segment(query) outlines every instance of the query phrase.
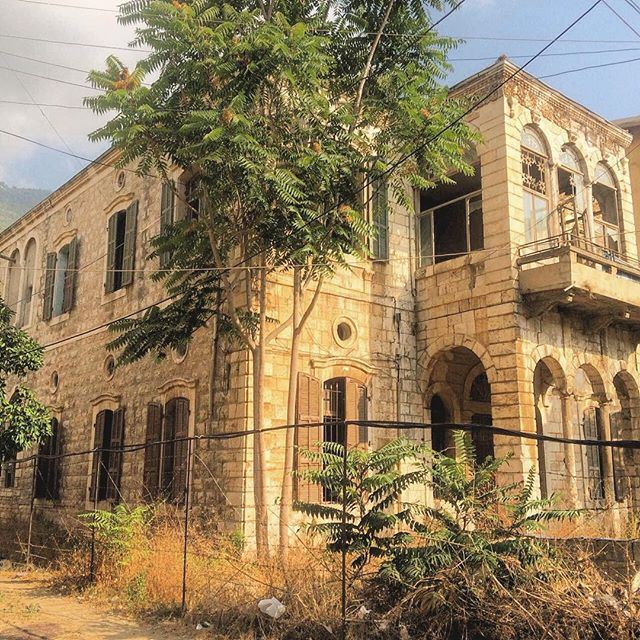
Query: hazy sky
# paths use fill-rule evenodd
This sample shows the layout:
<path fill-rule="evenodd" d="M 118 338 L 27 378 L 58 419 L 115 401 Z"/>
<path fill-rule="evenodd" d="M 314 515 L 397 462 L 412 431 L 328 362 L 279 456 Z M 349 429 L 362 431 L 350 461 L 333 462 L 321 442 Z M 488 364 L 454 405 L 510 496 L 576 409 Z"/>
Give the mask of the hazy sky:
<path fill-rule="evenodd" d="M 102 66 L 107 55 L 115 53 L 132 66 L 141 54 L 136 52 L 116 51 L 114 47 L 126 47 L 133 33 L 118 25 L 113 11 L 121 0 L 0 0 L 0 125 L 0 129 L 91 158 L 96 157 L 105 147 L 88 142 L 86 135 L 102 122 L 87 110 L 41 107 L 44 114 L 32 102 L 81 107 L 83 96 L 91 94 L 91 90 L 73 84 L 85 85 L 86 70 Z M 450 81 L 455 82 L 487 66 L 501 54 L 506 53 L 518 64 L 527 59 L 516 57 L 533 55 L 591 4 L 591 0 L 467 0 L 457 12 L 443 23 L 441 30 L 450 35 L 469 38 L 451 55 L 454 68 Z M 548 52 L 553 54 L 572 52 L 576 55 L 547 56 L 526 69 L 539 77 L 590 65 L 640 58 L 640 38 L 602 2 L 595 10 Z M 610 119 L 640 114 L 639 61 L 562 75 L 544 81 L 598 113 Z M 83 162 L 0 133 L 0 180 L 13 185 L 54 188 L 69 178 L 83 166 Z M 640 16 L 623 0 L 606 0 L 636 31 L 640 32 Z M 99 10 L 50 6 L 49 2 L 95 7 Z M 63 41 L 67 44 L 44 43 L 21 39 L 14 36 Z M 72 83 L 67 84 L 24 74 L 36 74 Z M 26 57 L 71 68 L 62 68 L 24 59 Z M 73 42 L 95 46 L 72 46 Z M 11 101 L 28 104 L 7 104 Z"/>

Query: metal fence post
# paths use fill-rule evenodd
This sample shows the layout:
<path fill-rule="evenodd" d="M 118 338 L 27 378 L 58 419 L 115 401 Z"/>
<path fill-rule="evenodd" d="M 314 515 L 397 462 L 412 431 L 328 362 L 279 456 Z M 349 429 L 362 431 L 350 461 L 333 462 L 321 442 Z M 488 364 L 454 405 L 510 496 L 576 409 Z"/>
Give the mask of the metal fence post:
<path fill-rule="evenodd" d="M 32 481 L 31 483 L 30 504 L 27 545 L 26 562 L 27 568 L 29 568 L 31 563 L 32 530 L 33 524 L 35 493 L 37 466 L 37 457 L 35 454 L 33 457 Z"/>
<path fill-rule="evenodd" d="M 347 634 L 347 557 L 346 536 L 347 514 L 347 469 L 348 447 L 348 429 L 349 423 L 345 421 L 344 426 L 344 436 L 342 466 L 342 532 L 341 557 L 341 640 L 346 640 Z"/>
<path fill-rule="evenodd" d="M 95 579 L 95 558 L 96 536 L 97 510 L 98 495 L 99 489 L 98 484 L 100 467 L 102 463 L 101 456 L 101 449 L 99 448 L 93 451 L 98 458 L 98 462 L 95 466 L 95 473 L 92 481 L 93 501 L 93 523 L 91 535 L 90 554 L 90 572 L 89 579 L 90 583 L 94 583 Z"/>
<path fill-rule="evenodd" d="M 186 598 L 187 590 L 187 567 L 188 539 L 189 515 L 190 487 L 190 475 L 192 460 L 192 439 L 188 438 L 187 461 L 187 465 L 185 477 L 184 498 L 184 528 L 183 551 L 183 565 L 182 588 L 181 611 L 183 616 L 185 615 L 187 606 Z"/>

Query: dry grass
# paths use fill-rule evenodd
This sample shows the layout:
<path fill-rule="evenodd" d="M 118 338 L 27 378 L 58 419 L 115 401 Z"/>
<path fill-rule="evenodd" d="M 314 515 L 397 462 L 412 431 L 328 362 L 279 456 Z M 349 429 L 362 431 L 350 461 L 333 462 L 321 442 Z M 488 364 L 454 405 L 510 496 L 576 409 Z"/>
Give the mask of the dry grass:
<path fill-rule="evenodd" d="M 512 583 L 504 587 L 489 572 L 469 574 L 459 567 L 449 568 L 408 592 L 395 592 L 376 581 L 372 567 L 367 568 L 367 577 L 349 586 L 350 638 L 432 640 L 629 640 L 640 638 L 640 599 L 631 592 L 629 582 L 611 580 L 598 571 L 587 556 L 572 552 L 572 556 L 530 571 L 514 566 Z M 207 622 L 210 626 L 202 637 L 229 640 L 264 638 L 295 640 L 329 640 L 340 637 L 340 572 L 338 559 L 304 543 L 290 553 L 286 562 L 264 562 L 241 550 L 232 538 L 211 533 L 213 528 L 200 521 L 190 528 L 188 562 L 187 621 L 190 625 Z M 164 517 L 138 530 L 125 550 L 99 544 L 97 580 L 87 593 L 141 616 L 177 617 L 180 613 L 182 574 L 183 529 L 179 518 Z M 87 571 L 87 547 L 64 556 L 56 576 L 57 581 L 77 582 Z M 287 606 L 286 614 L 276 623 L 258 612 L 257 601 L 274 595 Z M 357 613 L 362 605 L 373 611 L 359 622 Z"/>
<path fill-rule="evenodd" d="M 203 523 L 190 526 L 187 560 L 187 619 L 189 623 L 207 623 L 215 637 L 236 639 L 262 637 L 285 638 L 333 638 L 327 627 L 335 627 L 340 617 L 340 568 L 335 558 L 309 546 L 302 546 L 291 553 L 285 563 L 277 561 L 259 561 L 254 554 L 243 552 L 232 538 L 210 533 L 212 528 Z M 96 583 L 89 590 L 94 597 L 114 603 L 138 615 L 170 617 L 180 615 L 183 567 L 183 529 L 180 520 L 164 517 L 136 533 L 125 551 L 98 543 Z M 86 575 L 87 551 L 86 546 L 71 557 L 67 556 L 59 565 L 55 579 L 59 583 L 82 583 L 80 576 Z M 275 623 L 258 611 L 257 604 L 259 600 L 274 596 L 286 604 L 287 614 Z"/>

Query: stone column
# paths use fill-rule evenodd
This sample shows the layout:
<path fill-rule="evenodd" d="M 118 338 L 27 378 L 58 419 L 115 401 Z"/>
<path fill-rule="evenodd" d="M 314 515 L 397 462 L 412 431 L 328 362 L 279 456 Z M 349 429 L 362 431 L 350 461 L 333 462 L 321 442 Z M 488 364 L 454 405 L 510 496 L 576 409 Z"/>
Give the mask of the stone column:
<path fill-rule="evenodd" d="M 577 485 L 578 479 L 578 469 L 576 459 L 576 445 L 566 443 L 565 446 L 565 467 L 568 481 L 567 486 L 570 505 L 575 508 L 579 506 L 578 501 L 578 489 Z M 572 421 L 571 403 L 572 395 L 568 392 L 558 390 L 561 401 L 561 414 L 563 434 L 565 438 L 574 439 L 579 437 Z"/>

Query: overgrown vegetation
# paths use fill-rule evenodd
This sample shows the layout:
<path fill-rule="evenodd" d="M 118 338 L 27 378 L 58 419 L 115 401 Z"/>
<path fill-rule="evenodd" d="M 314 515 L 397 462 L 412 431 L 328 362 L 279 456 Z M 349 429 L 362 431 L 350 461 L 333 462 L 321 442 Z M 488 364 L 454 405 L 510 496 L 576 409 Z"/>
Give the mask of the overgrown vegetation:
<path fill-rule="evenodd" d="M 442 456 L 400 438 L 374 451 L 352 450 L 347 453 L 347 525 L 343 533 L 341 504 L 297 505 L 313 520 L 305 532 L 300 531 L 297 550 L 282 562 L 261 558 L 242 548 L 240 534 L 225 535 L 216 530 L 217 517 L 198 514 L 190 526 L 188 554 L 188 624 L 205 624 L 216 639 L 249 639 L 330 640 L 340 636 L 340 551 L 348 549 L 349 638 L 440 640 L 629 640 L 640 636 L 640 602 L 629 581 L 609 579 L 594 567 L 588 552 L 567 556 L 537 536 L 548 522 L 575 520 L 579 513 L 553 509 L 553 501 L 535 499 L 533 473 L 522 483 L 503 483 L 504 458 L 477 463 L 469 440 L 460 433 L 455 435 L 457 458 Z M 86 514 L 87 533 L 96 526 L 98 562 L 97 582 L 88 593 L 137 613 L 173 617 L 179 612 L 182 578 L 183 522 L 179 512 L 161 505 L 152 509 L 116 508 L 113 513 Z M 323 453 L 307 453 L 318 466 L 306 476 L 324 487 L 326 496 L 341 498 L 343 451 L 336 443 L 326 445 Z M 58 578 L 86 575 L 86 547 L 76 554 L 64 554 Z M 275 596 L 287 607 L 284 616 L 274 621 L 258 611 L 257 601 Z M 438 494 L 436 508 L 424 507 L 425 489 Z"/>
<path fill-rule="evenodd" d="M 51 433 L 51 418 L 48 409 L 36 399 L 31 390 L 22 384 L 24 378 L 29 374 L 41 368 L 43 361 L 43 349 L 39 344 L 13 323 L 14 313 L 0 298 L 0 426 L 0 460 L 14 459 L 17 453 L 40 441 Z M 10 382 L 13 386 L 10 395 L 7 394 Z"/>

